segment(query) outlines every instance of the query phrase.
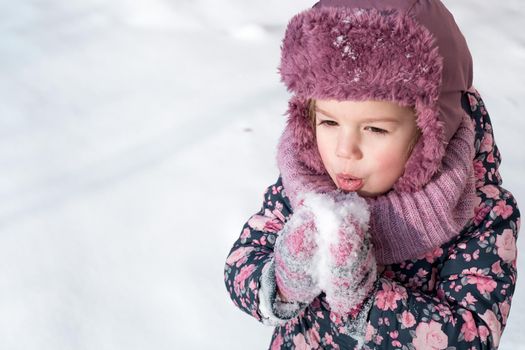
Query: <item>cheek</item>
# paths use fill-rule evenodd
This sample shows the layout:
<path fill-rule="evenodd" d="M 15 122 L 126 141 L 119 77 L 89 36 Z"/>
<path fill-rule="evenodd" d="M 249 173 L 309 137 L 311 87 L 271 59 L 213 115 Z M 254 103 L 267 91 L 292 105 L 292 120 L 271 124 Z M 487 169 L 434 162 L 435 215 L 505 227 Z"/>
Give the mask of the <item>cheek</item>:
<path fill-rule="evenodd" d="M 331 141 L 332 138 L 327 137 L 322 133 L 318 133 L 316 137 L 316 141 L 318 150 L 324 165 L 326 169 L 327 168 L 331 160 L 334 150 L 335 145 Z"/>
<path fill-rule="evenodd" d="M 328 153 L 329 145 L 325 136 L 322 132 L 317 132 L 316 135 L 316 142 L 319 153 L 323 156 L 324 154 Z"/>
<path fill-rule="evenodd" d="M 388 171 L 388 173 L 395 173 L 400 176 L 404 170 L 405 165 L 407 160 L 406 154 L 402 152 L 392 152 L 390 147 L 390 151 L 384 151 L 375 153 L 374 158 L 378 168 L 384 171 Z"/>

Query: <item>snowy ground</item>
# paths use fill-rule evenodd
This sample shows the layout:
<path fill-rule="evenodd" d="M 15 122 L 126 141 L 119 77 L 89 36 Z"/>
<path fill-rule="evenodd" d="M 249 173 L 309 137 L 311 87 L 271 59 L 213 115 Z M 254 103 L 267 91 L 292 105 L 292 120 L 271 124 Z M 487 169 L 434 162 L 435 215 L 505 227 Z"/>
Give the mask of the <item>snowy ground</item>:
<path fill-rule="evenodd" d="M 271 331 L 234 307 L 223 286 L 223 263 L 245 220 L 260 207 L 263 189 L 277 178 L 274 156 L 276 142 L 282 129 L 288 96 L 276 73 L 281 36 L 291 15 L 314 4 L 310 1 L 283 2 L 275 0 L 256 3 L 237 0 L 116 0 L 36 1 L 0 2 L 0 348 L 9 350 L 116 349 L 267 349 Z M 522 29 L 525 7 L 520 0 L 497 2 L 486 0 L 447 1 L 448 5 L 464 31 L 475 61 L 475 83 L 485 100 L 492 117 L 496 138 L 503 156 L 502 172 L 505 187 L 513 192 L 524 208 L 525 188 L 520 180 L 525 172 L 524 109 L 525 33 Z M 523 349 L 520 325 L 525 322 L 525 283 L 520 277 L 501 349 Z M 518 269 L 525 269 L 521 258 Z"/>

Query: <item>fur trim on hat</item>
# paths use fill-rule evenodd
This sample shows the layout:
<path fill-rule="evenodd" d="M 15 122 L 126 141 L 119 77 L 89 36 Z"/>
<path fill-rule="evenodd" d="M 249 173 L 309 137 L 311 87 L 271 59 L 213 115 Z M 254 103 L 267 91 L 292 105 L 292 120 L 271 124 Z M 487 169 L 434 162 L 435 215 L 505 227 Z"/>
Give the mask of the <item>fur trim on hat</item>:
<path fill-rule="evenodd" d="M 414 106 L 417 116 L 417 122 L 421 135 L 406 165 L 404 173 L 393 186 L 396 191 L 413 192 L 424 186 L 439 169 L 445 150 L 444 127 L 438 116 L 439 111 L 438 102 L 442 77 L 443 61 L 431 33 L 407 14 L 392 10 L 361 9 L 338 7 L 322 7 L 307 10 L 294 16 L 288 25 L 282 47 L 281 63 L 279 71 L 286 86 L 295 95 L 290 102 L 288 123 L 292 123 L 297 146 L 304 151 L 303 160 L 308 167 L 318 173 L 325 171 L 315 143 L 315 132 L 308 121 L 308 99 L 362 100 L 376 100 L 393 101 L 402 106 Z"/>

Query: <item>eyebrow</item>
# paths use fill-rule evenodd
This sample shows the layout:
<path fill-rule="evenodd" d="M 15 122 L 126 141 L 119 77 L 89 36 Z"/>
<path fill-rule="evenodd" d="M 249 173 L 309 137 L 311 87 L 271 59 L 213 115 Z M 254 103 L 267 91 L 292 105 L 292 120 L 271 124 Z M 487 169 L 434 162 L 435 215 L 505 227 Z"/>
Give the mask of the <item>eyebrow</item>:
<path fill-rule="evenodd" d="M 386 117 L 368 118 L 360 121 L 367 123 L 365 122 L 384 122 L 399 123 L 399 119 L 398 118 L 388 117 L 384 116 Z M 321 109 L 316 106 L 315 111 L 319 112 L 328 117 L 333 119 L 337 119 L 329 113 Z"/>

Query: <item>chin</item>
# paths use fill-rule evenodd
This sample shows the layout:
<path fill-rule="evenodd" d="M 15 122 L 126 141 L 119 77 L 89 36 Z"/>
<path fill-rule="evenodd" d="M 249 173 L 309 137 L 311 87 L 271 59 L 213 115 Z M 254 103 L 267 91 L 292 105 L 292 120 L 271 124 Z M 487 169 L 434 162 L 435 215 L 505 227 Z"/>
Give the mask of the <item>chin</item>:
<path fill-rule="evenodd" d="M 389 192 L 390 190 L 391 189 L 387 190 L 371 191 L 364 189 L 362 189 L 356 192 L 362 197 L 377 197 L 385 194 Z"/>
<path fill-rule="evenodd" d="M 372 193 L 367 191 L 359 190 L 361 191 L 357 191 L 357 194 L 362 197 L 375 197 L 381 194 L 376 193 Z"/>

